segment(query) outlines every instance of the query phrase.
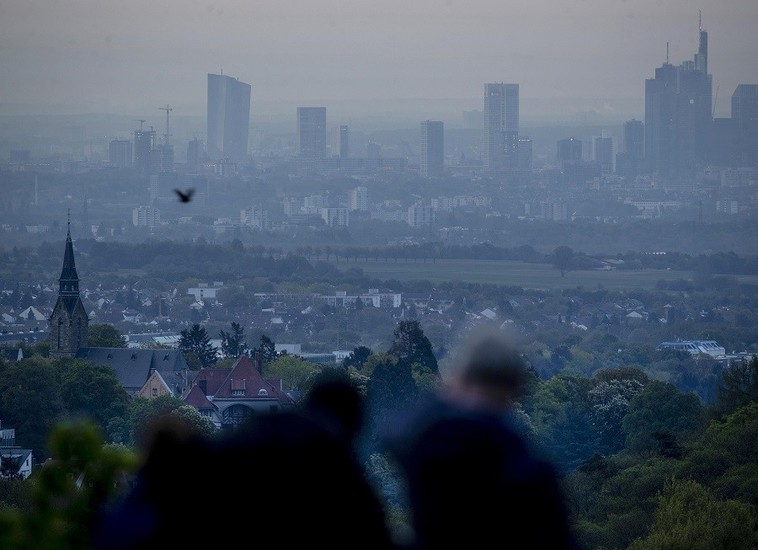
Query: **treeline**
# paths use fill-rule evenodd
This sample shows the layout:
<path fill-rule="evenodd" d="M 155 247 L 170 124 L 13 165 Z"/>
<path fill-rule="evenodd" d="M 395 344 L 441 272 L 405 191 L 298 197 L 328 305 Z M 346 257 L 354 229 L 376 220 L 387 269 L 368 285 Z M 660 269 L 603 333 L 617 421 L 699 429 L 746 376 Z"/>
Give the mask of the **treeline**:
<path fill-rule="evenodd" d="M 610 260 L 616 269 L 667 269 L 695 272 L 701 274 L 758 275 L 758 257 L 740 256 L 733 252 L 717 252 L 710 254 L 690 255 L 674 251 L 664 251 L 653 253 L 630 251 L 613 255 L 590 255 L 562 246 L 547 253 L 540 252 L 531 246 L 503 247 L 487 242 L 469 245 L 452 245 L 439 242 L 391 245 L 379 247 L 323 247 L 301 246 L 288 249 L 258 245 L 245 246 L 237 238 L 225 244 L 211 244 L 201 238 L 194 242 L 180 242 L 164 240 L 150 240 L 136 244 L 114 241 L 76 240 L 77 261 L 92 271 L 107 271 L 137 269 L 153 273 L 164 279 L 172 275 L 183 276 L 189 271 L 201 276 L 231 279 L 243 273 L 250 276 L 314 278 L 319 279 L 325 275 L 341 278 L 337 270 L 314 265 L 320 261 L 367 262 L 433 262 L 444 259 L 467 260 L 504 260 L 556 264 L 556 253 L 561 250 L 570 252 L 570 264 L 564 267 L 574 270 L 599 268 Z M 6 267 L 21 272 L 56 271 L 60 267 L 62 244 L 43 243 L 36 250 L 15 248 L 2 254 Z"/>

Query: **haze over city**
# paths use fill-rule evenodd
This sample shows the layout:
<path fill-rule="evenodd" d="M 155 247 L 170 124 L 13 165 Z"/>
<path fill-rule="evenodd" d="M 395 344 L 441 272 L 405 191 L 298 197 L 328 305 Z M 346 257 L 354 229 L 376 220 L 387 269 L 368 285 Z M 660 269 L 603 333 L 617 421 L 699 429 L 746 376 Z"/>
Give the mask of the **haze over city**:
<path fill-rule="evenodd" d="M 622 120 L 644 112 L 644 81 L 668 56 L 676 64 L 689 58 L 697 46 L 698 10 L 702 12 L 702 27 L 711 34 L 710 69 L 718 93 L 715 116 L 729 116 L 729 97 L 739 82 L 758 81 L 758 43 L 753 35 L 758 21 L 758 3 L 750 0 L 702 1 L 585 1 L 559 2 L 544 0 L 516 3 L 440 0 L 367 2 L 363 0 L 308 2 L 243 1 L 191 2 L 137 0 L 128 4 L 82 0 L 67 2 L 5 2 L 1 4 L 0 37 L 0 114 L 79 113 L 100 112 L 130 114 L 171 102 L 175 116 L 203 115 L 205 108 L 205 74 L 222 72 L 252 84 L 252 118 L 292 113 L 295 105 L 325 104 L 336 117 L 397 112 L 413 117 L 459 115 L 463 109 L 481 108 L 481 87 L 484 82 L 510 81 L 520 83 L 522 117 L 574 118 L 576 112 L 597 111 Z"/>

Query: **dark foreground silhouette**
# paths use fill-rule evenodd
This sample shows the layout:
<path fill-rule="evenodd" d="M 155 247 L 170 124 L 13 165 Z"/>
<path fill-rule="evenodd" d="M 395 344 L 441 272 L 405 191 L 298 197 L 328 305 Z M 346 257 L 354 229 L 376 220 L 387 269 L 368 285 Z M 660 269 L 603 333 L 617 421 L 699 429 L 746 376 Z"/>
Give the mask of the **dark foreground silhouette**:
<path fill-rule="evenodd" d="M 346 382 L 331 380 L 314 388 L 299 410 L 259 415 L 230 435 L 211 441 L 186 432 L 180 424 L 164 420 L 156 429 L 146 459 L 133 489 L 124 500 L 105 513 L 94 540 L 95 549 L 172 548 L 187 544 L 196 547 L 207 544 L 220 548 L 236 545 L 251 547 L 301 547 L 323 544 L 330 548 L 389 548 L 393 546 L 381 504 L 356 458 L 352 444 L 362 419 L 362 403 L 356 389 Z"/>
<path fill-rule="evenodd" d="M 414 549 L 474 548 L 567 549 L 575 547 L 557 475 L 552 466 L 531 449 L 515 420 L 512 405 L 521 392 L 525 381 L 526 368 L 518 354 L 499 333 L 484 333 L 473 337 L 444 390 L 423 402 L 418 408 L 393 420 L 386 428 L 383 438 L 385 449 L 400 467 L 406 479 L 415 538 L 409 545 Z"/>

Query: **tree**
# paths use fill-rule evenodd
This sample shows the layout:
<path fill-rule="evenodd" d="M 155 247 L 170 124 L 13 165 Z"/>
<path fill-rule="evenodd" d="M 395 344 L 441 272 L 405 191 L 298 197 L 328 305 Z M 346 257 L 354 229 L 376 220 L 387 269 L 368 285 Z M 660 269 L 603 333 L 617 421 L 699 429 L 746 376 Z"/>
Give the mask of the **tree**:
<path fill-rule="evenodd" d="M 253 353 L 257 353 L 260 354 L 260 359 L 263 365 L 265 365 L 271 362 L 277 358 L 277 354 L 274 341 L 269 337 L 267 335 L 263 334 L 260 339 L 260 345 L 256 348 L 253 349 Z"/>
<path fill-rule="evenodd" d="M 368 417 L 374 420 L 373 426 L 369 426 L 370 437 L 376 441 L 378 427 L 388 421 L 389 417 L 398 411 L 409 407 L 415 402 L 418 396 L 418 391 L 413 376 L 411 364 L 400 360 L 394 355 L 387 353 L 373 354 L 367 363 L 366 367 L 371 369 L 371 374 L 366 387 Z"/>
<path fill-rule="evenodd" d="M 395 356 L 402 362 L 408 363 L 409 368 L 412 364 L 417 363 L 426 368 L 434 374 L 439 374 L 437 361 L 433 353 L 431 343 L 425 335 L 421 327 L 419 321 L 400 321 L 397 326 L 394 332 L 394 340 L 388 352 L 390 354 Z"/>
<path fill-rule="evenodd" d="M 754 356 L 749 362 L 736 362 L 722 372 L 722 381 L 718 388 L 717 401 L 717 407 L 720 413 L 728 414 L 745 405 L 758 401 L 758 356 Z"/>
<path fill-rule="evenodd" d="M 560 270 L 561 276 L 564 277 L 566 273 L 573 268 L 574 260 L 574 252 L 569 246 L 560 246 L 555 248 L 551 257 L 553 267 Z"/>
<path fill-rule="evenodd" d="M 231 332 L 229 333 L 222 330 L 220 331 L 222 351 L 226 357 L 232 357 L 236 358 L 246 353 L 248 347 L 244 338 L 244 330 L 237 322 L 231 322 Z"/>
<path fill-rule="evenodd" d="M 172 411 L 170 415 L 178 418 L 189 427 L 192 431 L 205 437 L 212 437 L 216 431 L 216 426 L 210 418 L 201 415 L 199 411 L 190 405 L 181 405 Z"/>
<path fill-rule="evenodd" d="M 739 550 L 749 548 L 758 548 L 758 517 L 749 505 L 734 500 L 718 501 L 708 489 L 691 480 L 674 480 L 667 483 L 660 500 L 649 535 L 635 541 L 629 546 L 629 550 L 655 550 L 667 548 L 684 548 L 696 550 L 706 550 L 715 548 Z"/>
<path fill-rule="evenodd" d="M 626 448 L 634 452 L 649 452 L 661 449 L 656 434 L 668 433 L 678 438 L 689 436 L 701 428 L 704 417 L 703 408 L 695 394 L 679 392 L 673 384 L 652 380 L 644 389 L 631 399 L 628 410 L 622 421 L 623 430 L 626 435 Z"/>
<path fill-rule="evenodd" d="M 292 355 L 280 355 L 274 360 L 264 364 L 263 369 L 265 378 L 270 379 L 281 379 L 284 387 L 288 390 L 292 389 L 303 390 L 307 386 L 309 382 L 321 369 L 315 364 Z"/>
<path fill-rule="evenodd" d="M 613 454 L 623 449 L 625 441 L 622 426 L 622 421 L 629 409 L 630 402 L 644 387 L 643 383 L 636 379 L 611 379 L 596 384 L 588 393 L 592 408 L 592 421 L 600 439 L 603 452 L 607 454 Z"/>
<path fill-rule="evenodd" d="M 60 388 L 63 406 L 71 416 L 84 418 L 95 423 L 101 430 L 106 431 L 111 419 L 126 416 L 128 409 L 129 395 L 118 380 L 112 368 L 106 365 L 98 365 L 90 361 L 79 359 L 61 359 L 54 364 L 61 382 Z"/>
<path fill-rule="evenodd" d="M 372 353 L 371 349 L 365 346 L 357 346 L 343 361 L 343 366 L 347 368 L 351 366 L 360 371 L 368 358 Z"/>
<path fill-rule="evenodd" d="M 87 345 L 91 347 L 127 348 L 127 343 L 126 339 L 117 328 L 109 324 L 93 324 L 88 327 L 88 332 Z"/>
<path fill-rule="evenodd" d="M 15 427 L 17 440 L 32 449 L 35 459 L 42 461 L 48 456 L 46 446 L 48 438 L 56 422 L 60 419 L 63 412 L 63 405 L 61 399 L 60 383 L 55 369 L 49 359 L 34 357 L 10 364 L 0 370 L 0 417 L 5 425 Z"/>
<path fill-rule="evenodd" d="M 217 355 L 215 349 L 212 345 L 204 327 L 198 324 L 193 324 L 190 330 L 184 329 L 180 332 L 179 350 L 184 354 L 187 361 L 191 366 L 197 366 L 196 362 L 190 360 L 194 357 L 199 364 L 199 368 L 205 368 L 214 365 L 217 360 Z"/>

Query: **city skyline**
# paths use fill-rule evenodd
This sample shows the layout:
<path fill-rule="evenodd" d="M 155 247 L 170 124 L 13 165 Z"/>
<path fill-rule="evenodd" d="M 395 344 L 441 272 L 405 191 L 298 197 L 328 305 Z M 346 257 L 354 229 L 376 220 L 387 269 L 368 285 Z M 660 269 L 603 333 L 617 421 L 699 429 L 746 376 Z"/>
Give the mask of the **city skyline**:
<path fill-rule="evenodd" d="M 205 100 L 198 82 L 205 74 L 224 71 L 252 84 L 254 92 L 253 112 L 280 113 L 297 104 L 325 104 L 335 114 L 362 111 L 375 104 L 381 114 L 400 100 L 460 101 L 459 110 L 475 107 L 482 82 L 517 81 L 522 87 L 524 116 L 552 107 L 554 114 L 594 110 L 611 115 L 615 110 L 636 108 L 644 99 L 644 80 L 665 60 L 668 43 L 671 60 L 687 59 L 697 41 L 698 10 L 702 10 L 703 26 L 720 45 L 711 51 L 709 70 L 721 92 L 719 105 L 728 110 L 728 99 L 738 84 L 758 81 L 758 47 L 751 32 L 758 22 L 758 5 L 748 0 L 707 1 L 695 6 L 683 0 L 657 5 L 654 1 L 605 3 L 598 0 L 557 6 L 553 1 L 539 0 L 522 7 L 514 18 L 511 7 L 487 1 L 468 3 L 421 1 L 409 6 L 393 0 L 380 5 L 361 1 L 346 6 L 333 2 L 284 6 L 265 1 L 250 4 L 238 2 L 196 7 L 166 1 L 157 6 L 139 1 L 115 9 L 82 0 L 64 6 L 15 5 L 4 7 L 0 69 L 6 77 L 0 85 L 0 114 L 37 109 L 42 105 L 92 112 L 129 112 L 170 102 L 176 114 L 202 114 Z"/>

